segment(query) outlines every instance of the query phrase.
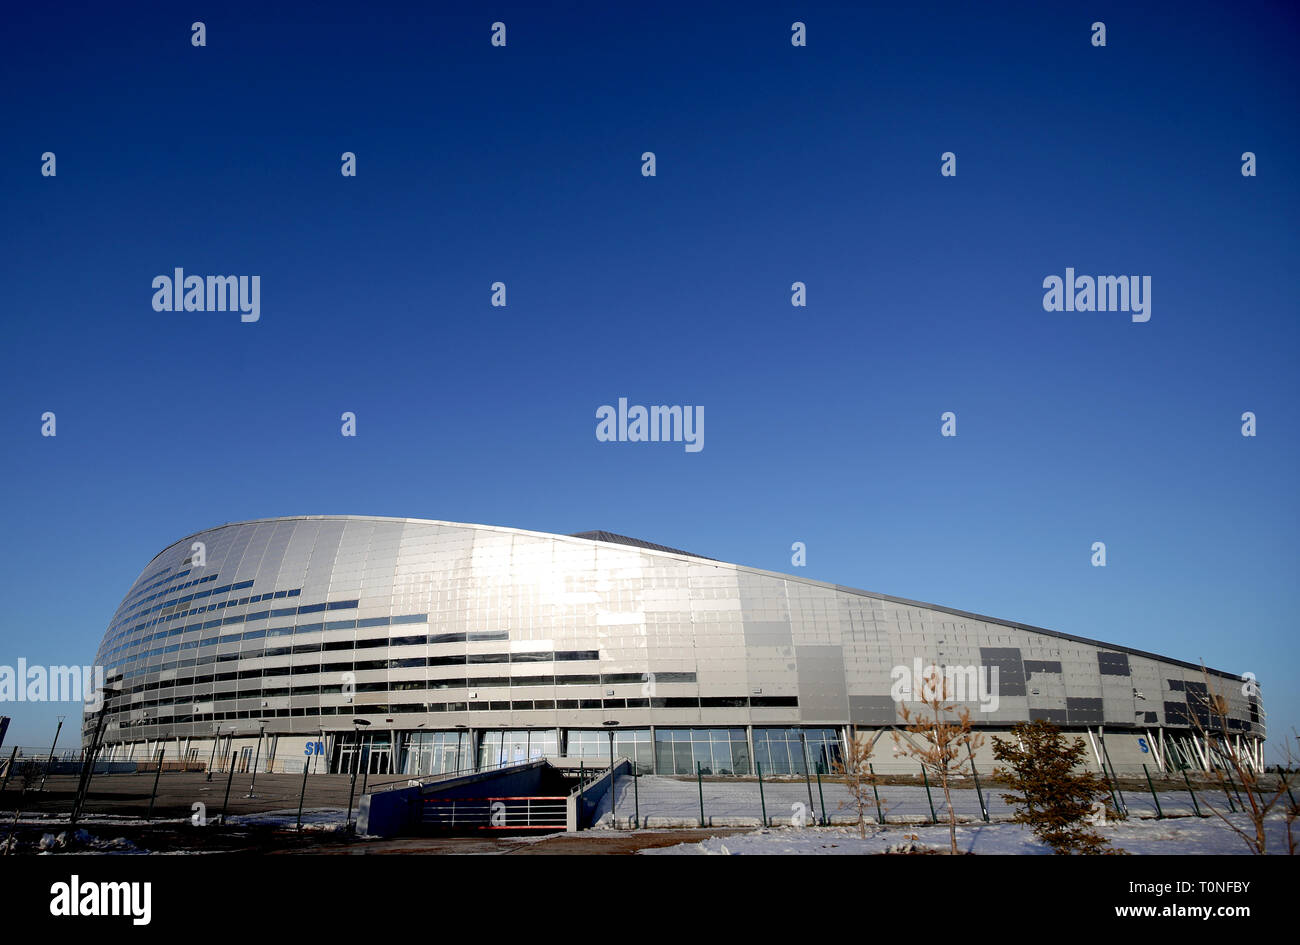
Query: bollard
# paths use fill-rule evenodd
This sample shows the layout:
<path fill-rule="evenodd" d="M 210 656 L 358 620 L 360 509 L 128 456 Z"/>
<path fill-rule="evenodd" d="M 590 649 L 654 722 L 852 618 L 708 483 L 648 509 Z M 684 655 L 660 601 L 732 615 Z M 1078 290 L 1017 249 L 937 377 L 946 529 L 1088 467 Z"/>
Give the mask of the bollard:
<path fill-rule="evenodd" d="M 1162 810 L 1157 793 L 1152 782 L 1147 766 L 1143 763 L 1142 767 L 1154 800 L 1158 820 L 1163 818 Z"/>
<path fill-rule="evenodd" d="M 756 766 L 762 813 L 762 826 L 765 828 L 769 826 L 768 819 L 766 814 L 765 799 L 763 785 L 761 762 L 756 762 Z"/>

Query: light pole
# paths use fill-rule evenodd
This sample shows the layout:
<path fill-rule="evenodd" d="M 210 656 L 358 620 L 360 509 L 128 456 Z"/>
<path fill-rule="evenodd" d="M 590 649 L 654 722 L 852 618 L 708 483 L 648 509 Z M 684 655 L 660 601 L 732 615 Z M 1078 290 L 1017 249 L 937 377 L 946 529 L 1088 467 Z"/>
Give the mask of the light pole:
<path fill-rule="evenodd" d="M 406 736 L 405 749 L 406 753 L 405 764 L 401 766 L 406 769 L 412 768 L 411 759 L 412 750 L 410 745 L 415 744 L 415 773 L 418 778 L 422 774 L 420 760 L 424 743 L 422 738 L 414 737 L 423 735 L 417 730 L 425 728 L 427 722 L 421 722 L 416 725 L 414 730 Z M 411 773 L 404 769 L 401 773 Z M 399 752 L 398 761 L 402 760 Z"/>
<path fill-rule="evenodd" d="M 470 742 L 467 753 L 470 757 L 470 763 L 473 764 L 472 742 L 473 734 L 472 730 L 467 730 L 467 726 L 462 723 L 458 723 L 453 727 L 458 730 L 464 730 L 457 732 L 457 748 L 454 774 L 459 774 L 465 766 L 461 765 L 462 743 L 465 739 L 464 737 L 467 733 Z"/>
<path fill-rule="evenodd" d="M 302 828 L 302 813 L 305 796 L 305 791 L 308 775 L 315 757 L 314 746 L 309 757 L 304 757 L 304 768 L 296 826 L 296 830 L 300 832 Z M 324 744 L 323 728 L 319 730 L 319 740 L 318 744 Z"/>
<path fill-rule="evenodd" d="M 41 784 L 39 789 L 43 791 L 49 771 L 54 759 L 55 749 L 64 720 L 66 716 L 58 716 L 58 722 L 48 761 L 42 776 Z"/>
<path fill-rule="evenodd" d="M 364 719 L 353 718 L 354 730 L 354 749 L 355 753 L 353 769 L 351 777 L 347 813 L 345 823 L 345 830 L 351 823 L 351 816 L 356 780 L 357 770 L 360 764 L 360 734 L 362 726 L 370 726 L 370 722 Z"/>
<path fill-rule="evenodd" d="M 802 728 L 799 733 L 801 748 L 805 770 L 805 779 L 808 793 L 809 811 L 815 811 L 811 789 L 810 762 L 807 747 L 806 736 Z"/>
<path fill-rule="evenodd" d="M 615 792 L 616 784 L 614 744 L 615 727 L 619 724 L 618 720 L 606 720 L 602 724 L 608 728 L 609 740 L 610 774 L 611 782 L 609 787 L 611 802 L 611 820 L 616 824 L 616 809 L 617 797 Z"/>
<path fill-rule="evenodd" d="M 265 719 L 259 719 L 259 736 L 252 773 L 252 778 L 249 791 L 245 796 L 247 798 L 256 798 L 254 791 L 258 764 L 260 760 L 260 750 L 262 745 L 263 735 L 266 723 Z"/>
<path fill-rule="evenodd" d="M 220 724 L 214 726 L 213 745 L 208 767 L 206 780 L 211 783 L 216 750 L 220 739 Z"/>

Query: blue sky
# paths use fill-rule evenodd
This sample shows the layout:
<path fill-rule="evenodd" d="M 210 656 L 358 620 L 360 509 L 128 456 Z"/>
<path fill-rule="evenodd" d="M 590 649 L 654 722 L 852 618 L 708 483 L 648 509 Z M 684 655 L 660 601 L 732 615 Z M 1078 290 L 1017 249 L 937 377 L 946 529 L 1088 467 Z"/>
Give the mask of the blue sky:
<path fill-rule="evenodd" d="M 86 663 L 127 586 L 155 553 L 184 534 L 224 522 L 275 515 L 349 513 L 433 518 L 567 532 L 601 528 L 786 573 L 794 540 L 808 543 L 806 576 L 1035 624 L 1260 676 L 1274 743 L 1299 722 L 1297 483 L 1297 65 L 1294 14 L 1284 3 L 1241 10 L 1194 4 L 948 4 L 882 9 L 802 3 L 749 5 L 743 15 L 716 4 L 439 6 L 373 11 L 347 3 L 186 11 L 171 4 L 100 12 L 16 9 L 0 41 L 5 339 L 0 386 L 6 619 L 0 629 L 0 663 Z M 705 406 L 705 448 L 595 441 L 595 409 L 618 399 Z M 262 317 L 152 311 L 152 278 L 180 266 L 191 274 L 260 274 Z M 1152 320 L 1134 325 L 1124 313 L 1044 312 L 1042 279 L 1065 272 L 1152 276 Z M 59 706 L 20 705 L 8 743 L 47 743 Z M 957 413 L 958 437 L 939 437 L 940 413 Z M 339 436 L 342 411 L 357 413 L 359 437 Z M 792 21 L 807 22 L 808 47 L 789 45 Z M 489 46 L 492 21 L 507 23 L 507 48 Z M 490 307 L 490 284 L 507 283 L 508 307 Z M 340 153 L 357 153 L 358 177 L 340 176 Z M 940 177 L 940 153 L 956 152 L 958 176 Z M 205 20 L 209 45 L 190 46 L 192 20 Z M 808 307 L 790 307 L 793 281 L 808 284 Z M 58 437 L 38 435 L 45 410 L 57 413 Z M 57 153 L 57 178 L 40 176 L 43 151 Z M 1091 567 L 1090 545 L 1106 542 L 1108 567 Z M 1239 435 L 1245 410 L 1258 415 L 1258 437 Z M 1093 21 L 1107 23 L 1107 47 L 1089 44 Z M 1258 177 L 1240 175 L 1245 150 L 1257 153 Z M 657 177 L 640 175 L 645 150 L 657 153 Z"/>

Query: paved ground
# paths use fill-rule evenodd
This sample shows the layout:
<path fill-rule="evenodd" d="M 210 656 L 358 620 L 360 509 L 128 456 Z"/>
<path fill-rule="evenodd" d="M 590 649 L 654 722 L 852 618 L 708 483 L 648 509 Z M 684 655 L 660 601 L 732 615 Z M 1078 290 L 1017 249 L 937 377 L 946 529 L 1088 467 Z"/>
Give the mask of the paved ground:
<path fill-rule="evenodd" d="M 154 812 L 156 817 L 190 817 L 196 802 L 204 803 L 210 818 L 219 814 L 225 803 L 227 775 L 214 774 L 210 783 L 204 773 L 163 772 L 158 781 Z M 155 774 L 102 774 L 93 779 L 85 807 L 86 815 L 109 814 L 116 816 L 143 816 L 148 812 Z M 303 784 L 301 775 L 257 774 L 255 786 L 256 797 L 247 797 L 253 782 L 253 775 L 236 773 L 230 785 L 228 811 L 231 815 L 255 813 L 297 807 Z M 45 791 L 29 791 L 21 801 L 23 813 L 69 813 L 79 780 L 74 775 L 59 775 L 48 778 Z M 350 777 L 345 775 L 311 775 L 307 780 L 305 807 L 340 807 L 340 821 L 348 800 Z M 16 781 L 11 780 L 7 790 L 0 794 L 0 810 L 11 814 L 20 805 L 20 792 Z M 368 789 L 407 779 L 379 776 L 369 779 Z M 358 778 L 355 797 L 360 798 L 363 782 Z"/>

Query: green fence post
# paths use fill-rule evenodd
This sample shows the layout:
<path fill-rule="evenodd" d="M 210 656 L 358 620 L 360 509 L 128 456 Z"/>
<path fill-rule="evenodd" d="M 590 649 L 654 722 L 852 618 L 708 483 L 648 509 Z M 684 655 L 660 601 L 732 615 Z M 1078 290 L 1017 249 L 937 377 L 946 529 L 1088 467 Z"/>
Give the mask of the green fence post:
<path fill-rule="evenodd" d="M 1112 800 L 1112 804 L 1117 814 L 1121 814 L 1122 810 L 1116 797 L 1115 792 L 1114 785 L 1110 775 L 1105 765 L 1103 763 L 1101 770 Z"/>
<path fill-rule="evenodd" d="M 933 800 L 926 772 L 924 765 L 922 765 L 922 773 L 932 817 L 932 823 L 937 824 L 938 822 L 934 807 Z"/>
<path fill-rule="evenodd" d="M 705 825 L 704 803 L 702 791 L 702 763 L 697 761 L 697 785 L 699 793 L 700 815 L 700 821 L 699 825 L 702 829 Z"/>
<path fill-rule="evenodd" d="M 639 766 L 634 765 L 633 770 L 634 792 L 634 809 L 635 825 L 638 829 L 641 825 L 639 815 L 639 788 L 638 784 L 639 776 Z"/>
<path fill-rule="evenodd" d="M 970 760 L 972 772 L 984 822 L 990 822 L 990 818 L 988 809 L 983 799 L 981 787 L 973 755 L 973 751 L 968 741 L 967 743 L 968 753 Z"/>
<path fill-rule="evenodd" d="M 873 766 L 869 763 L 868 767 L 871 777 L 871 782 L 878 814 L 878 822 L 883 825 L 885 821 L 878 792 Z"/>
<path fill-rule="evenodd" d="M 1221 781 L 1221 785 L 1228 803 L 1230 812 L 1235 813 L 1236 811 L 1232 796 L 1228 790 L 1228 786 Z"/>
<path fill-rule="evenodd" d="M 1106 764 L 1109 766 L 1114 785 L 1115 790 L 1118 794 L 1118 804 L 1117 809 L 1123 817 L 1127 817 L 1128 813 L 1127 806 L 1123 796 L 1122 789 L 1119 784 L 1119 780 L 1118 775 L 1109 757 L 1108 750 L 1104 741 L 1104 737 L 1100 738 L 1103 756 Z"/>
<path fill-rule="evenodd" d="M 1231 776 L 1230 769 L 1225 767 L 1225 772 L 1229 784 L 1232 788 L 1238 802 L 1244 811 L 1246 807 L 1240 796 L 1240 793 Z"/>
<path fill-rule="evenodd" d="M 223 827 L 226 825 L 226 814 L 228 806 L 228 802 L 235 766 L 235 755 L 232 751 L 230 762 L 227 786 L 226 786 L 220 822 Z M 350 819 L 350 810 L 349 812 L 349 821 Z"/>
<path fill-rule="evenodd" d="M 818 792 L 819 802 L 821 806 L 821 814 L 820 823 L 824 826 L 829 826 L 829 821 L 826 815 L 826 809 L 824 800 L 824 796 L 821 779 L 821 773 L 818 769 L 817 776 Z"/>
<path fill-rule="evenodd" d="M 301 832 L 302 826 L 302 814 L 305 797 L 305 790 L 307 783 L 308 774 L 310 770 L 310 760 L 304 757 L 304 766 L 303 779 L 300 791 L 300 800 L 297 814 L 296 831 Z"/>
<path fill-rule="evenodd" d="M 1163 819 L 1162 809 L 1155 789 L 1146 765 L 1144 763 L 1142 766 L 1152 794 L 1157 813 L 1157 819 Z"/>
<path fill-rule="evenodd" d="M 155 802 L 158 784 L 161 772 L 165 749 L 160 749 L 158 757 L 158 765 L 152 790 L 151 797 L 146 819 L 151 820 Z"/>
<path fill-rule="evenodd" d="M 762 810 L 762 826 L 765 828 L 769 826 L 768 819 L 766 814 L 765 799 L 763 785 L 761 762 L 756 762 L 756 768 L 757 772 L 761 806 Z"/>
<path fill-rule="evenodd" d="M 1203 816 L 1200 811 L 1196 798 L 1185 768 L 1182 773 L 1194 806 L 1194 809 L 1197 817 Z"/>

